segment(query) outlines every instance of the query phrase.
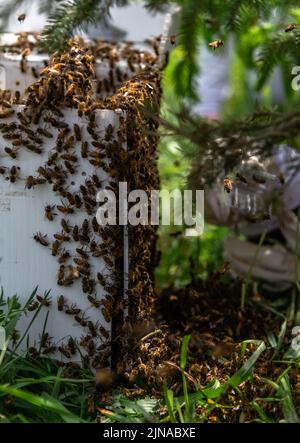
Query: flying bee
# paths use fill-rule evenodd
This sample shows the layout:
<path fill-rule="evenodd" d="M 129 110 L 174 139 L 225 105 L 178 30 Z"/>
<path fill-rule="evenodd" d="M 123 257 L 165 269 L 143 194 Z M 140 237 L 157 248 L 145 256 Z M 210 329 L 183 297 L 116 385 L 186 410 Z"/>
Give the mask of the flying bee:
<path fill-rule="evenodd" d="M 51 300 L 46 296 L 43 297 L 39 295 L 36 296 L 36 297 L 38 301 L 39 301 L 41 305 L 43 305 L 47 307 L 50 307 L 51 303 Z"/>
<path fill-rule="evenodd" d="M 43 246 L 47 247 L 48 245 L 49 247 L 49 243 L 47 239 L 47 234 L 43 235 L 39 232 L 38 232 L 33 236 L 34 240 Z"/>
<path fill-rule="evenodd" d="M 169 40 L 172 45 L 175 45 L 177 37 L 174 33 L 173 35 L 171 35 L 169 36 Z"/>
<path fill-rule="evenodd" d="M 57 305 L 58 311 L 63 311 L 65 304 L 65 299 L 63 295 L 60 295 L 57 300 Z"/>
<path fill-rule="evenodd" d="M 65 310 L 65 313 L 69 315 L 78 315 L 81 311 L 81 309 L 77 308 L 78 307 L 74 304 L 73 304 Z"/>
<path fill-rule="evenodd" d="M 66 205 L 63 201 L 62 204 L 63 205 L 57 205 L 57 209 L 64 214 L 72 214 L 74 213 L 74 209 L 70 206 Z"/>
<path fill-rule="evenodd" d="M 88 156 L 88 148 L 89 146 L 87 141 L 83 142 L 82 141 L 81 148 L 81 157 L 83 158 L 87 158 Z"/>
<path fill-rule="evenodd" d="M 53 221 L 55 216 L 57 215 L 53 212 L 53 211 L 55 207 L 55 205 L 51 205 L 49 204 L 45 206 L 44 215 L 45 213 L 45 218 L 50 221 Z"/>
<path fill-rule="evenodd" d="M 67 358 L 71 358 L 71 354 L 70 353 L 66 347 L 61 345 L 61 346 L 58 347 L 58 351 L 65 357 Z"/>
<path fill-rule="evenodd" d="M 211 47 L 215 50 L 221 46 L 225 45 L 224 44 L 224 41 L 220 40 L 216 40 L 209 43 L 210 48 Z"/>
<path fill-rule="evenodd" d="M 51 252 L 52 256 L 57 256 L 59 251 L 59 249 L 61 245 L 61 243 L 57 240 L 56 240 L 52 243 L 51 248 Z"/>
<path fill-rule="evenodd" d="M 60 255 L 58 259 L 58 262 L 61 264 L 65 263 L 68 258 L 70 257 L 70 253 L 68 251 L 64 250 L 63 251 Z"/>
<path fill-rule="evenodd" d="M 38 301 L 34 301 L 28 308 L 28 312 L 29 311 L 31 312 L 36 310 L 36 308 L 37 310 L 39 306 L 39 302 Z"/>
<path fill-rule="evenodd" d="M 74 129 L 75 136 L 77 141 L 81 141 L 81 130 L 78 124 L 75 123 L 73 127 Z"/>
<path fill-rule="evenodd" d="M 227 193 L 230 193 L 232 190 L 233 181 L 230 178 L 226 177 L 225 177 L 223 181 L 224 189 Z"/>
<path fill-rule="evenodd" d="M 13 149 L 11 148 L 5 147 L 4 150 L 12 159 L 16 159 L 17 157 L 17 149 Z"/>
<path fill-rule="evenodd" d="M 58 233 L 54 234 L 54 238 L 61 242 L 67 242 L 71 240 L 71 237 L 66 235 L 62 232 L 60 233 Z"/>
<path fill-rule="evenodd" d="M 297 25 L 292 23 L 288 25 L 284 30 L 284 32 L 290 32 L 297 28 Z"/>
<path fill-rule="evenodd" d="M 26 19 L 26 14 L 24 13 L 22 14 L 20 14 L 17 18 L 20 24 L 21 23 Z"/>

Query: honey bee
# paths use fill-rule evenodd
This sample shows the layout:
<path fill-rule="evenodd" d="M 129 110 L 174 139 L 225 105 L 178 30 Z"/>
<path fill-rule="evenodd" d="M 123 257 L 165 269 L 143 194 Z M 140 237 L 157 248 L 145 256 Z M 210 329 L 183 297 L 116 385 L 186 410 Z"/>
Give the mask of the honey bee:
<path fill-rule="evenodd" d="M 81 325 L 82 327 L 86 327 L 87 325 L 87 319 L 82 315 L 83 316 L 75 315 L 74 317 L 75 321 Z"/>
<path fill-rule="evenodd" d="M 2 166 L 0 166 L 0 174 L 4 175 L 7 169 L 6 167 Z"/>
<path fill-rule="evenodd" d="M 58 351 L 67 358 L 71 358 L 71 355 L 69 351 L 66 347 L 61 345 L 61 346 L 58 347 Z"/>
<path fill-rule="evenodd" d="M 58 233 L 54 234 L 54 238 L 59 241 L 62 242 L 67 242 L 71 240 L 71 237 L 66 235 L 62 232 L 60 233 Z"/>
<path fill-rule="evenodd" d="M 64 250 L 63 250 L 58 259 L 58 263 L 62 264 L 66 262 L 66 260 L 70 257 L 70 253 L 68 251 Z"/>
<path fill-rule="evenodd" d="M 174 33 L 173 35 L 170 35 L 169 40 L 172 45 L 175 45 L 177 37 Z"/>
<path fill-rule="evenodd" d="M 78 266 L 77 264 L 76 268 L 79 273 L 86 276 L 90 276 L 90 271 L 88 267 L 84 266 Z"/>
<path fill-rule="evenodd" d="M 11 148 L 5 147 L 4 150 L 12 159 L 16 159 L 17 157 L 17 149 L 13 149 Z"/>
<path fill-rule="evenodd" d="M 91 295 L 88 295 L 87 297 L 90 302 L 95 308 L 99 308 L 101 305 L 100 301 L 96 299 L 97 298 Z"/>
<path fill-rule="evenodd" d="M 76 224 L 73 228 L 72 235 L 74 241 L 79 241 L 80 239 L 79 232 L 79 228 Z"/>
<path fill-rule="evenodd" d="M 44 128 L 38 127 L 37 130 L 38 133 L 48 138 L 53 138 L 53 135 L 50 133 L 52 132 L 50 132 Z"/>
<path fill-rule="evenodd" d="M 27 71 L 27 63 L 26 59 L 22 57 L 20 61 L 20 70 L 22 73 L 26 73 Z"/>
<path fill-rule="evenodd" d="M 50 221 L 53 221 L 56 215 L 53 211 L 55 207 L 55 205 L 51 205 L 49 204 L 45 206 L 45 211 L 44 209 L 45 217 L 46 219 Z"/>
<path fill-rule="evenodd" d="M 277 177 L 281 184 L 284 185 L 285 183 L 285 179 L 282 173 L 281 173 L 277 175 Z"/>
<path fill-rule="evenodd" d="M 51 248 L 51 252 L 52 256 L 57 256 L 57 255 L 59 251 L 59 247 L 60 249 L 61 243 L 57 240 L 56 240 L 52 243 Z"/>
<path fill-rule="evenodd" d="M 225 177 L 223 181 L 224 189 L 227 193 L 230 193 L 232 190 L 233 181 L 230 178 L 226 177 Z"/>
<path fill-rule="evenodd" d="M 39 75 L 35 67 L 31 67 L 31 72 L 33 77 L 37 79 L 39 78 Z"/>
<path fill-rule="evenodd" d="M 81 311 L 81 309 L 77 308 L 78 307 L 74 304 L 73 304 L 65 310 L 65 313 L 69 315 L 78 315 Z"/>
<path fill-rule="evenodd" d="M 224 44 L 224 41 L 220 40 L 216 40 L 209 43 L 210 48 L 211 47 L 215 50 L 221 46 L 225 45 Z"/>
<path fill-rule="evenodd" d="M 81 141 L 81 130 L 78 124 L 75 123 L 73 127 L 74 127 L 74 131 L 75 135 L 77 141 Z"/>
<path fill-rule="evenodd" d="M 236 173 L 236 178 L 240 180 L 242 182 L 246 184 L 247 184 L 247 180 L 242 174 L 238 173 Z"/>
<path fill-rule="evenodd" d="M 29 47 L 28 47 L 24 48 L 24 49 L 21 54 L 22 58 L 24 58 L 30 55 L 31 51 Z"/>
<path fill-rule="evenodd" d="M 74 213 L 74 209 L 70 206 L 66 205 L 63 201 L 62 204 L 63 205 L 57 205 L 57 209 L 64 214 L 72 214 Z"/>
<path fill-rule="evenodd" d="M 22 14 L 20 14 L 17 18 L 20 24 L 21 23 L 26 19 L 26 14 L 24 13 Z"/>
<path fill-rule="evenodd" d="M 49 243 L 47 239 L 47 234 L 43 235 L 39 232 L 38 232 L 33 236 L 34 240 L 43 246 L 47 247 L 48 245 L 49 247 Z"/>
<path fill-rule="evenodd" d="M 264 184 L 266 183 L 266 179 L 256 174 L 254 174 L 253 173 L 252 178 L 256 183 L 260 184 Z"/>
<path fill-rule="evenodd" d="M 83 258 L 74 258 L 74 263 L 75 263 L 80 266 L 87 268 L 91 267 L 90 266 L 87 260 Z"/>
<path fill-rule="evenodd" d="M 109 268 L 112 268 L 114 265 L 114 261 L 113 263 L 112 259 L 105 255 L 103 257 L 104 261 Z"/>
<path fill-rule="evenodd" d="M 105 138 L 104 136 L 105 141 L 109 142 L 110 141 L 111 141 L 114 130 L 113 126 L 110 124 L 109 123 L 105 130 Z"/>
<path fill-rule="evenodd" d="M 0 113 L 0 118 L 2 119 L 7 118 L 14 114 L 15 111 L 12 109 L 4 109 L 6 110 L 1 110 Z"/>
<path fill-rule="evenodd" d="M 14 99 L 14 103 L 18 104 L 20 101 L 21 95 L 19 90 L 16 90 L 15 93 Z"/>
<path fill-rule="evenodd" d="M 297 25 L 295 24 L 289 24 L 284 30 L 284 32 L 290 32 L 297 28 Z"/>
<path fill-rule="evenodd" d="M 88 321 L 87 326 L 89 330 L 90 334 L 91 332 L 92 337 L 96 337 L 97 335 L 97 327 L 92 323 L 94 322 Z M 89 342 L 90 343 L 92 340 L 89 341 Z"/>
<path fill-rule="evenodd" d="M 41 305 L 43 305 L 47 307 L 50 307 L 51 303 L 51 300 L 46 296 L 43 297 L 39 295 L 36 296 L 36 297 L 38 301 L 39 301 Z"/>
<path fill-rule="evenodd" d="M 81 148 L 81 157 L 83 158 L 87 158 L 88 156 L 88 148 L 89 146 L 87 141 L 83 142 L 82 141 Z"/>
<path fill-rule="evenodd" d="M 58 311 L 63 311 L 65 304 L 65 299 L 63 295 L 60 295 L 57 300 L 57 303 Z"/>
<path fill-rule="evenodd" d="M 88 259 L 89 257 L 87 252 L 80 248 L 76 248 L 76 252 L 83 257 L 83 258 Z"/>
<path fill-rule="evenodd" d="M 30 189 L 34 187 L 36 185 L 42 184 L 46 183 L 46 180 L 41 178 L 35 178 L 32 176 L 28 176 L 25 181 L 25 188 Z"/>
<path fill-rule="evenodd" d="M 74 83 L 72 83 L 69 87 L 65 93 L 65 97 L 67 97 L 71 95 L 73 95 L 73 92 L 74 94 L 76 88 L 76 84 Z"/>
<path fill-rule="evenodd" d="M 104 337 L 106 340 L 109 339 L 110 335 L 109 331 L 107 330 L 102 326 L 100 326 L 99 329 L 99 331 L 102 337 Z"/>
<path fill-rule="evenodd" d="M 263 221 L 270 220 L 270 214 L 267 212 L 263 212 L 265 213 L 253 214 L 246 215 L 244 216 L 245 220 L 246 220 L 251 223 L 258 223 Z"/>
<path fill-rule="evenodd" d="M 36 310 L 36 308 L 37 310 L 39 306 L 39 302 L 38 301 L 34 301 L 28 308 L 28 312 L 29 311 L 31 312 Z"/>
<path fill-rule="evenodd" d="M 14 345 L 16 345 L 16 344 L 18 341 L 20 337 L 20 334 L 18 330 L 17 329 L 13 329 L 12 333 L 11 334 L 11 339 Z"/>
<path fill-rule="evenodd" d="M 71 336 L 68 340 L 68 348 L 71 354 L 74 355 L 75 355 L 77 351 L 76 348 L 76 343 L 75 341 Z"/>

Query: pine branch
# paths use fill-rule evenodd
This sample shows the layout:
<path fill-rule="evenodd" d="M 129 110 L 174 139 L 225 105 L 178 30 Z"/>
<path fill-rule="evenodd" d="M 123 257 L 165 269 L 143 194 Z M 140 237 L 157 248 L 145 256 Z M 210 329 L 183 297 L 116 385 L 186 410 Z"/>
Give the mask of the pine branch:
<path fill-rule="evenodd" d="M 50 54 L 57 50 L 62 50 L 70 39 L 75 35 L 78 30 L 87 26 L 87 25 L 102 22 L 106 22 L 109 17 L 109 8 L 115 4 L 127 4 L 125 0 L 68 0 L 62 2 L 48 19 L 48 24 L 43 33 L 43 45 Z"/>

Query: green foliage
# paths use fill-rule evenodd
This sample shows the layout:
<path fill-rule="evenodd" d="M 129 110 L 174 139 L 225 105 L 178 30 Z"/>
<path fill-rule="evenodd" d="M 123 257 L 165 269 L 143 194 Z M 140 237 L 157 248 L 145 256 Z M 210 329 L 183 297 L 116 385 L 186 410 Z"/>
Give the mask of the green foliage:
<path fill-rule="evenodd" d="M 94 421 L 94 417 L 87 416 L 88 398 L 94 394 L 94 378 L 89 369 L 82 368 L 77 371 L 76 377 L 71 377 L 64 375 L 63 369 L 54 359 L 41 355 L 32 359 L 26 351 L 21 351 L 20 344 L 25 340 L 32 324 L 39 314 L 39 310 L 35 311 L 33 318 L 23 335 L 14 344 L 12 340 L 19 319 L 27 315 L 27 309 L 36 294 L 36 288 L 23 306 L 16 295 L 8 299 L 1 293 L 0 300 L 0 327 L 5 329 L 6 335 L 6 344 L 0 352 L 0 423 L 48 423 L 61 422 L 74 423 Z"/>

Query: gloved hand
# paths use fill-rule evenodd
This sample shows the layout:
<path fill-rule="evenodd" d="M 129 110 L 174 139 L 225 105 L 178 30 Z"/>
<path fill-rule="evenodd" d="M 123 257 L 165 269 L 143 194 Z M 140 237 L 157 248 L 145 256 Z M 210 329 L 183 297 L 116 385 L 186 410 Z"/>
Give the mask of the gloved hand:
<path fill-rule="evenodd" d="M 224 259 L 229 262 L 231 271 L 234 276 L 240 275 L 245 276 L 249 271 L 252 278 L 262 280 L 269 283 L 269 289 L 273 291 L 280 291 L 289 288 L 294 281 L 295 275 L 295 266 L 297 266 L 298 275 L 300 275 L 300 260 L 296 261 L 295 255 L 289 252 L 287 248 L 279 244 L 272 246 L 261 246 L 257 254 L 258 245 L 250 242 L 231 237 L 227 237 L 224 242 Z"/>
<path fill-rule="evenodd" d="M 279 227 L 284 237 L 285 237 L 287 249 L 294 253 L 297 253 L 297 241 L 298 243 L 298 253 L 300 250 L 300 226 L 298 218 L 296 214 L 292 211 L 284 210 L 279 214 L 278 219 L 279 223 Z"/>

